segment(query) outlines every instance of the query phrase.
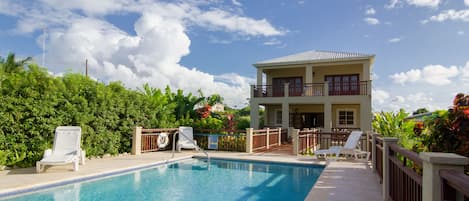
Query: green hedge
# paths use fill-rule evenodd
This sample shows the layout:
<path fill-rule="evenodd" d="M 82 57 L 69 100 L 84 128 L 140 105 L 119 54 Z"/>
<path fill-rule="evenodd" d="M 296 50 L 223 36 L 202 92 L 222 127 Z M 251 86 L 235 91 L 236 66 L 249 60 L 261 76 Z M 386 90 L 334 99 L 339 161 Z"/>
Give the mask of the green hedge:
<path fill-rule="evenodd" d="M 33 166 L 37 160 L 41 159 L 44 150 L 52 147 L 55 127 L 63 125 L 72 126 L 80 126 L 82 130 L 82 148 L 86 151 L 88 156 L 100 156 L 106 154 L 116 154 L 126 152 L 130 152 L 132 131 L 136 125 L 147 127 L 174 127 L 178 124 L 174 116 L 174 104 L 170 103 L 171 94 L 168 88 L 165 94 L 158 90 L 150 95 L 139 91 L 126 89 L 121 83 L 117 82 L 106 84 L 101 83 L 79 74 L 66 74 L 62 77 L 55 77 L 48 74 L 46 70 L 30 64 L 28 69 L 17 72 L 6 72 L 1 69 L 0 76 L 0 165 L 23 167 Z"/>

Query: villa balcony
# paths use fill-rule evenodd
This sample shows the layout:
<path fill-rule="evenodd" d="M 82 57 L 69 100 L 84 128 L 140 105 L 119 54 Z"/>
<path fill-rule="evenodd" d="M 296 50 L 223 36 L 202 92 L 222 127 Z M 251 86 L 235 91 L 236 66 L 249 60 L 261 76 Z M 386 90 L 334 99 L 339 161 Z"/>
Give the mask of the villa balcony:
<path fill-rule="evenodd" d="M 327 82 L 321 83 L 305 83 L 301 86 L 291 86 L 287 83 L 283 86 L 263 85 L 251 85 L 251 97 L 257 98 L 268 97 L 299 97 L 303 96 L 307 97 L 322 96 L 360 96 L 371 95 L 371 81 L 361 81 L 359 82 L 351 82 L 336 84 L 328 84 Z"/>

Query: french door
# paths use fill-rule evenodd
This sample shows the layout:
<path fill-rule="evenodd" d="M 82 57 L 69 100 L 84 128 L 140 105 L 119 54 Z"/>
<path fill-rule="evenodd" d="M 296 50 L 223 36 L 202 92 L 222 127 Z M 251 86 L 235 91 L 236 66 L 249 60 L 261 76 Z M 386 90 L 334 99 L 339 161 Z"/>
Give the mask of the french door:
<path fill-rule="evenodd" d="M 331 75 L 325 76 L 325 81 L 328 81 L 329 93 L 329 95 L 359 95 L 360 90 L 359 75 L 357 74 L 352 74 L 350 75 Z"/>
<path fill-rule="evenodd" d="M 290 77 L 286 78 L 273 78 L 273 96 L 284 96 L 284 85 L 285 83 L 289 83 L 289 96 L 301 96 L 303 91 L 303 86 L 302 77 Z"/>

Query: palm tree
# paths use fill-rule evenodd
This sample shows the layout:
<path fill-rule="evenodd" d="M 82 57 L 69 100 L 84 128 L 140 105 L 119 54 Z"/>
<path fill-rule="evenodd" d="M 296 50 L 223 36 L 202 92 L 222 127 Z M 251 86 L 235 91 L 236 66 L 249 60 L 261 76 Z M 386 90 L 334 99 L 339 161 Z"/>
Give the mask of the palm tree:
<path fill-rule="evenodd" d="M 32 61 L 32 57 L 28 57 L 24 59 L 20 60 L 17 61 L 14 53 L 9 53 L 6 59 L 0 58 L 0 67 L 4 73 L 12 73 L 19 72 L 23 70 L 24 70 L 24 66 L 28 64 Z"/>

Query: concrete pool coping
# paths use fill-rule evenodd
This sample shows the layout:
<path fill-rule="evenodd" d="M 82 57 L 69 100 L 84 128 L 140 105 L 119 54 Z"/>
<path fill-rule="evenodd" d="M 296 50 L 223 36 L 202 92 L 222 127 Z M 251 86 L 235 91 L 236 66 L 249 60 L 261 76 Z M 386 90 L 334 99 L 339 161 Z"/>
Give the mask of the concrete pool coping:
<path fill-rule="evenodd" d="M 81 166 L 79 171 L 75 172 L 73 170 L 72 165 L 58 166 L 48 168 L 45 172 L 38 174 L 35 172 L 35 168 L 26 168 L 0 171 L 0 198 L 8 197 L 20 193 L 29 192 L 32 190 L 40 190 L 51 187 L 92 179 L 99 177 L 112 175 L 165 163 L 169 163 L 194 157 L 203 157 L 206 155 L 199 153 L 190 151 L 186 151 L 179 153 L 175 153 L 175 158 L 171 158 L 172 153 L 168 151 L 162 151 L 133 156 L 129 155 L 97 159 L 87 160 L 85 165 Z M 267 153 L 256 153 L 252 154 L 237 152 L 209 152 L 211 157 L 218 158 L 241 160 L 251 160 L 263 162 L 276 162 L 296 164 L 317 165 L 326 165 L 325 169 L 312 189 L 305 200 L 350 200 L 351 196 L 355 196 L 353 200 L 381 200 L 381 186 L 376 178 L 369 168 L 368 164 L 358 161 L 321 161 L 308 156 L 298 156 Z"/>

